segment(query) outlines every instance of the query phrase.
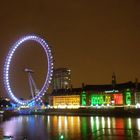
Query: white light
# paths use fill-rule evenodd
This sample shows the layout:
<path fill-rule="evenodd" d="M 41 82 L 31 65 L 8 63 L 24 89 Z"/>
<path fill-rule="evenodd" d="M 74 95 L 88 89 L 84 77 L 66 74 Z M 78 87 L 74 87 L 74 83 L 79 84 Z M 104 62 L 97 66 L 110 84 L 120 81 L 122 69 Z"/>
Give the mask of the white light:
<path fill-rule="evenodd" d="M 7 69 L 5 73 L 8 74 L 8 70 Z"/>
<path fill-rule="evenodd" d="M 10 87 L 8 87 L 9 92 L 10 91 Z"/>
<path fill-rule="evenodd" d="M 108 90 L 110 91 L 105 91 L 105 93 L 110 93 L 115 92 L 115 93 L 120 91 L 116 90 Z"/>
<path fill-rule="evenodd" d="M 98 108 L 98 104 L 96 104 L 97 109 Z"/>
<path fill-rule="evenodd" d="M 12 60 L 8 59 L 7 62 L 8 63 L 10 64 L 10 61 Z"/>
<path fill-rule="evenodd" d="M 136 105 L 136 108 L 140 108 L 140 104 L 138 102 Z"/>
<path fill-rule="evenodd" d="M 104 107 L 104 104 L 102 104 L 102 107 Z"/>
<path fill-rule="evenodd" d="M 7 64 L 7 68 L 11 67 L 10 66 L 10 64 Z"/>
<path fill-rule="evenodd" d="M 10 63 L 10 61 L 8 61 L 7 64 L 8 66 Z"/>

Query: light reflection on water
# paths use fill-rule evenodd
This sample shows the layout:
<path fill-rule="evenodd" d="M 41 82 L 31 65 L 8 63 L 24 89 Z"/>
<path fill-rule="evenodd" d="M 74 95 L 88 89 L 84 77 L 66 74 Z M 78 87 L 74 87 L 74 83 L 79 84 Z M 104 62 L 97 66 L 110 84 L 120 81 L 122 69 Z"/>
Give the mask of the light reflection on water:
<path fill-rule="evenodd" d="M 137 125 L 139 131 L 140 129 L 140 118 L 137 119 Z"/>
<path fill-rule="evenodd" d="M 0 130 L 0 136 L 2 132 L 4 134 L 2 135 L 14 136 L 14 140 L 19 140 L 24 138 L 22 137 L 27 137 L 27 140 L 44 140 L 48 139 L 53 140 L 59 140 L 60 136 L 63 135 L 65 140 L 78 139 L 124 139 L 124 137 L 128 139 L 136 138 L 140 138 L 140 118 L 124 118 L 106 117 L 90 116 L 92 117 L 66 116 L 42 116 L 38 115 L 32 116 L 34 115 L 30 116 L 20 116 L 11 118 L 11 119 L 4 122 L 3 123 L 1 119 Z"/>

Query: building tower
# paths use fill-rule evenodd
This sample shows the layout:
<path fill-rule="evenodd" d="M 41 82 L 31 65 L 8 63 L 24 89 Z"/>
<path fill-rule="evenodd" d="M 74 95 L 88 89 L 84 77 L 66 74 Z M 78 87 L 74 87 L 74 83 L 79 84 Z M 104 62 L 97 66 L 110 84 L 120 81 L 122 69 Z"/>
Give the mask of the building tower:
<path fill-rule="evenodd" d="M 116 76 L 114 72 L 113 71 L 112 78 L 112 84 L 113 90 L 115 88 L 116 84 Z"/>
<path fill-rule="evenodd" d="M 54 69 L 54 71 L 52 83 L 53 90 L 63 89 L 67 89 L 71 88 L 71 70 L 70 70 L 66 68 L 56 68 L 58 69 Z"/>

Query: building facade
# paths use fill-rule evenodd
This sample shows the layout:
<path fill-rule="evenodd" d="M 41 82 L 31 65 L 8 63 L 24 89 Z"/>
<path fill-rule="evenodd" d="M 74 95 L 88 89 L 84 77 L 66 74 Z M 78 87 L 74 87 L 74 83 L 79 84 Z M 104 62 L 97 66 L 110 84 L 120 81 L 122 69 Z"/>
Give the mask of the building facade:
<path fill-rule="evenodd" d="M 82 97 L 82 104 L 80 105 L 84 106 L 86 105 L 89 106 L 116 106 L 129 105 L 133 105 L 135 104 L 134 95 L 136 94 L 135 91 L 135 83 L 129 82 L 125 83 L 117 84 L 115 86 L 109 85 L 87 85 L 85 86 L 81 95 Z"/>
<path fill-rule="evenodd" d="M 73 89 L 64 89 L 54 90 L 50 97 L 50 102 L 49 102 L 51 106 L 53 106 L 55 108 L 79 108 L 81 104 L 81 94 L 79 93 L 82 93 L 82 88 L 75 88 Z"/>
<path fill-rule="evenodd" d="M 63 89 L 67 89 L 71 88 L 71 70 L 70 70 L 66 68 L 57 68 L 59 69 L 54 69 L 53 79 L 52 82 L 52 86 L 53 90 Z"/>
<path fill-rule="evenodd" d="M 116 84 L 113 85 L 111 84 L 105 85 L 86 85 L 80 88 L 66 89 L 64 89 L 54 90 L 50 97 L 51 100 L 50 105 L 51 105 L 57 108 L 69 108 L 88 107 L 106 107 L 126 106 L 133 106 L 140 107 L 140 83 L 128 82 L 124 83 Z"/>

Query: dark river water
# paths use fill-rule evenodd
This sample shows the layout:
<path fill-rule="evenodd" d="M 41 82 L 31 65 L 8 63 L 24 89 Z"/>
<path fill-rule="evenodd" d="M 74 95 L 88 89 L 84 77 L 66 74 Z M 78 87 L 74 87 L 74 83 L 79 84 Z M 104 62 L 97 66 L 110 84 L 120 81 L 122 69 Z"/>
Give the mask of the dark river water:
<path fill-rule="evenodd" d="M 69 140 L 88 140 L 92 139 L 103 140 L 110 140 L 108 139 L 115 140 L 120 140 L 131 139 L 137 140 L 135 139 L 140 139 L 140 118 L 126 118 L 104 117 L 99 117 L 97 116 L 93 117 L 93 116 L 89 117 L 81 116 L 83 117 L 75 116 L 46 116 L 36 115 L 33 115 L 29 116 L 23 116 L 13 117 L 10 119 L 3 122 L 1 118 L 0 129 L 0 140 L 2 139 L 2 135 L 7 136 L 13 136 L 12 140 L 24 140 L 22 139 L 31 140 L 62 140 L 60 139 Z"/>

